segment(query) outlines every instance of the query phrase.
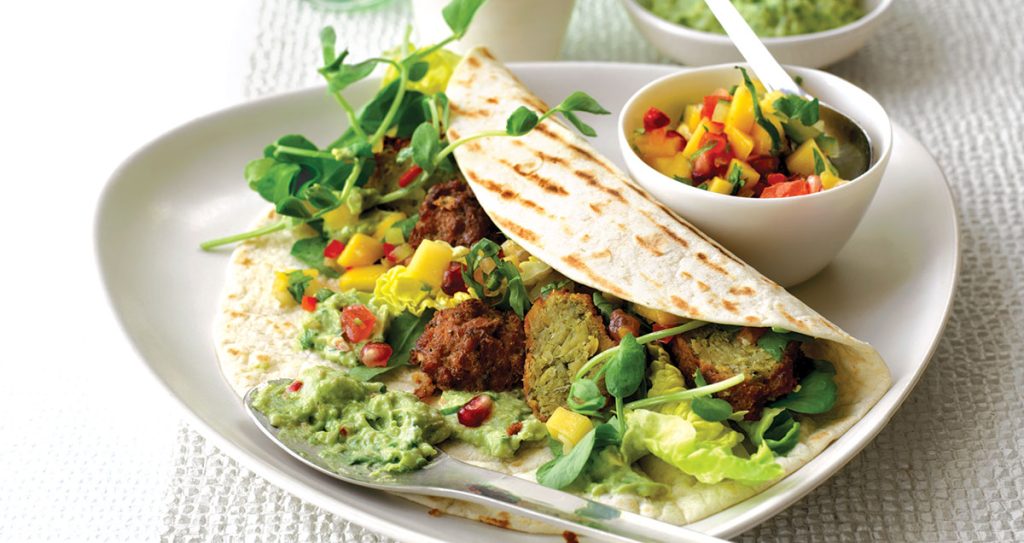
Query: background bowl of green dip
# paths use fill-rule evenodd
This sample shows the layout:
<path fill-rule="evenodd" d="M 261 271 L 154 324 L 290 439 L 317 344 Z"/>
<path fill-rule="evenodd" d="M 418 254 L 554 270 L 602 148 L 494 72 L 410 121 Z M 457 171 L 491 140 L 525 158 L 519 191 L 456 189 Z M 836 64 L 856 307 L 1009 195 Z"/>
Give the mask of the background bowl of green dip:
<path fill-rule="evenodd" d="M 781 63 L 811 67 L 827 66 L 851 55 L 864 45 L 878 26 L 893 0 L 732 0 L 771 52 Z M 661 53 L 681 63 L 698 66 L 741 61 L 740 55 L 705 5 L 704 0 L 620 0 L 640 33 Z"/>

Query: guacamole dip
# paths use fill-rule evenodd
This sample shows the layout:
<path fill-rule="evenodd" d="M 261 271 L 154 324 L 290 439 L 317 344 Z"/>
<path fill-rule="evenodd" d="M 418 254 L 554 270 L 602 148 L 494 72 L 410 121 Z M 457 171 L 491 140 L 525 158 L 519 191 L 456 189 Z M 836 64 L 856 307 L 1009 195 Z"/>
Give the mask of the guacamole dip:
<path fill-rule="evenodd" d="M 373 303 L 371 294 L 350 290 L 334 293 L 328 298 L 317 304 L 315 311 L 305 320 L 299 342 L 301 348 L 314 351 L 326 360 L 338 363 L 347 367 L 353 367 L 359 364 L 358 354 L 362 346 L 369 342 L 384 342 L 384 331 L 388 324 L 388 309 Z M 343 333 L 342 312 L 346 307 L 360 304 L 364 306 L 375 316 L 373 329 L 368 338 L 356 343 L 348 342 Z"/>
<path fill-rule="evenodd" d="M 758 35 L 764 37 L 777 37 L 804 34 L 829 30 L 853 22 L 864 15 L 858 0 L 731 0 L 737 9 Z M 640 4 L 656 15 L 666 20 L 698 30 L 719 33 L 725 33 L 703 0 L 639 0 Z"/>
<path fill-rule="evenodd" d="M 271 424 L 281 429 L 280 435 L 283 441 L 301 441 L 320 447 L 320 456 L 333 470 L 356 464 L 365 465 L 376 475 L 409 471 L 422 467 L 439 452 L 433 445 L 442 441 L 451 434 L 443 418 L 436 410 L 409 393 L 385 390 L 381 383 L 364 383 L 348 377 L 343 371 L 326 367 L 316 367 L 305 370 L 293 383 L 271 384 L 260 391 L 253 401 L 253 406 L 268 417 Z"/>
<path fill-rule="evenodd" d="M 489 393 L 494 401 L 490 416 L 479 427 L 468 427 L 460 424 L 455 411 L 445 417 L 454 438 L 473 445 L 492 456 L 504 459 L 513 457 L 523 443 L 544 440 L 548 435 L 545 425 L 535 417 L 519 392 Z M 451 409 L 463 405 L 479 393 L 451 390 L 443 392 L 440 406 Z"/>

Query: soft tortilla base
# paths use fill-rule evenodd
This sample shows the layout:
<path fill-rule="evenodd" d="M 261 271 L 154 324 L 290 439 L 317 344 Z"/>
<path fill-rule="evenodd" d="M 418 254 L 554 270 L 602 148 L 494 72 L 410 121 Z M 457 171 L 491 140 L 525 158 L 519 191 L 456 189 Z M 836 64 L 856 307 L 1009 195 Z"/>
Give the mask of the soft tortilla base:
<path fill-rule="evenodd" d="M 296 306 L 281 308 L 271 292 L 275 272 L 302 267 L 290 254 L 290 247 L 301 234 L 282 232 L 241 243 L 231 255 L 226 286 L 222 296 L 215 329 L 215 344 L 223 375 L 237 395 L 242 396 L 250 388 L 269 380 L 293 377 L 306 368 L 331 363 L 310 352 L 298 350 L 296 339 L 307 313 Z M 828 415 L 800 418 L 803 426 L 801 441 L 793 451 L 778 460 L 788 475 L 810 460 L 859 420 L 888 387 L 888 379 L 880 379 L 876 367 L 860 358 L 858 349 L 835 343 L 819 343 L 811 354 L 819 358 L 835 361 L 841 399 Z M 594 500 L 625 510 L 679 525 L 694 522 L 754 495 L 772 484 L 753 487 L 727 481 L 714 485 L 705 485 L 652 457 L 642 460 L 642 466 L 652 478 L 671 487 L 670 495 L 660 499 L 649 499 L 627 494 L 588 496 Z M 507 515 L 473 503 L 427 496 L 398 494 L 404 498 L 445 513 L 524 532 L 559 534 L 562 530 L 529 518 Z M 497 461 L 465 443 L 453 442 L 442 447 L 449 455 L 471 464 L 532 480 L 536 469 L 552 457 L 545 446 L 526 447 L 510 462 Z M 403 369 L 384 375 L 388 388 L 411 391 L 416 387 L 410 369 Z M 253 225 L 259 226 L 277 219 L 272 210 Z"/>

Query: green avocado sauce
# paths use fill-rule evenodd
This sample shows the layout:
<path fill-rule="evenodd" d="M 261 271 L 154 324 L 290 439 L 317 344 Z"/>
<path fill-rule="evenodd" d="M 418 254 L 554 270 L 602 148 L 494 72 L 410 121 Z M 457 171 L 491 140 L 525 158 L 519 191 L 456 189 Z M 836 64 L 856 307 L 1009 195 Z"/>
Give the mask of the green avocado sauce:
<path fill-rule="evenodd" d="M 271 424 L 281 429 L 280 434 L 283 441 L 304 442 L 320 448 L 320 456 L 333 470 L 352 465 L 364 465 L 376 475 L 410 471 L 423 466 L 439 453 L 434 445 L 448 438 L 451 431 L 438 411 L 407 392 L 387 391 L 381 383 L 363 383 L 348 377 L 343 370 L 320 366 L 304 370 L 297 379 L 301 384 L 296 391 L 293 383 L 271 384 L 261 390 L 253 400 L 253 406 L 268 417 Z"/>
<path fill-rule="evenodd" d="M 839 27 L 855 21 L 864 15 L 859 0 L 731 0 L 737 9 L 758 35 L 762 37 L 776 37 L 797 35 L 823 31 Z M 640 0 L 640 4 L 660 18 L 698 30 L 719 33 L 725 32 L 702 0 Z"/>
<path fill-rule="evenodd" d="M 303 329 L 299 336 L 299 344 L 302 349 L 314 351 L 326 360 L 334 362 L 346 367 L 353 367 L 359 364 L 358 354 L 363 345 L 369 342 L 382 342 L 389 318 L 387 308 L 373 302 L 370 294 L 351 290 L 336 293 L 318 304 L 316 309 L 303 323 Z M 341 313 L 344 308 L 356 304 L 363 304 L 377 317 L 371 337 L 362 342 L 353 345 L 344 339 L 341 321 Z"/>
<path fill-rule="evenodd" d="M 474 428 L 463 426 L 458 420 L 456 412 L 444 417 L 452 432 L 454 438 L 472 445 L 491 456 L 506 459 L 513 457 L 523 443 L 543 441 L 548 435 L 545 425 L 535 417 L 519 392 L 489 393 L 494 401 L 491 414 L 482 425 Z M 450 390 L 443 393 L 439 403 L 442 408 L 462 405 L 480 393 Z M 510 435 L 510 428 L 516 423 L 521 423 L 521 427 Z"/>

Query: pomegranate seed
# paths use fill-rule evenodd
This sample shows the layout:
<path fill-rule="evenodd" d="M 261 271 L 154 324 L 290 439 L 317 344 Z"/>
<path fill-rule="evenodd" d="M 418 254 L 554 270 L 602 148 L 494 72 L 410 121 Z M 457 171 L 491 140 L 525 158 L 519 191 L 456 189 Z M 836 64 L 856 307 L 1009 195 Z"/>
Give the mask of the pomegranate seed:
<path fill-rule="evenodd" d="M 389 359 L 393 352 L 392 348 L 388 343 L 375 342 L 366 344 L 362 349 L 360 353 L 360 359 L 365 366 L 370 367 L 386 367 Z"/>
<path fill-rule="evenodd" d="M 659 109 L 651 106 L 643 116 L 643 122 L 644 130 L 648 132 L 667 126 L 670 122 L 669 117 Z"/>
<path fill-rule="evenodd" d="M 404 188 L 413 182 L 423 171 L 421 167 L 415 165 L 401 175 L 398 181 L 399 187 Z"/>
<path fill-rule="evenodd" d="M 300 380 L 296 380 L 287 387 L 287 391 L 293 392 L 297 392 L 302 388 L 303 384 L 304 383 Z"/>
<path fill-rule="evenodd" d="M 515 435 L 521 431 L 523 424 L 521 421 L 517 421 L 511 424 L 510 424 L 506 431 L 507 435 L 511 436 Z"/>
<path fill-rule="evenodd" d="M 443 275 L 441 289 L 447 295 L 452 296 L 458 292 L 464 292 L 468 290 L 462 275 L 464 267 L 461 263 L 456 262 L 452 262 L 445 271 Z"/>
<path fill-rule="evenodd" d="M 395 250 L 396 245 L 385 242 L 382 245 L 383 254 L 390 262 L 390 255 Z"/>
<path fill-rule="evenodd" d="M 301 305 L 304 310 L 308 312 L 312 312 L 316 309 L 318 302 L 317 298 L 310 296 L 303 296 Z"/>
<path fill-rule="evenodd" d="M 493 401 L 490 396 L 483 394 L 474 397 L 461 407 L 457 413 L 457 417 L 461 425 L 468 427 L 479 427 L 490 416 L 493 406 Z"/>
<path fill-rule="evenodd" d="M 323 253 L 324 257 L 332 259 L 338 258 L 345 248 L 345 244 L 344 244 L 337 240 L 331 240 L 325 248 Z"/>
<path fill-rule="evenodd" d="M 339 428 L 339 434 L 343 437 L 347 437 L 348 433 L 348 431 L 346 427 L 343 426 Z"/>

